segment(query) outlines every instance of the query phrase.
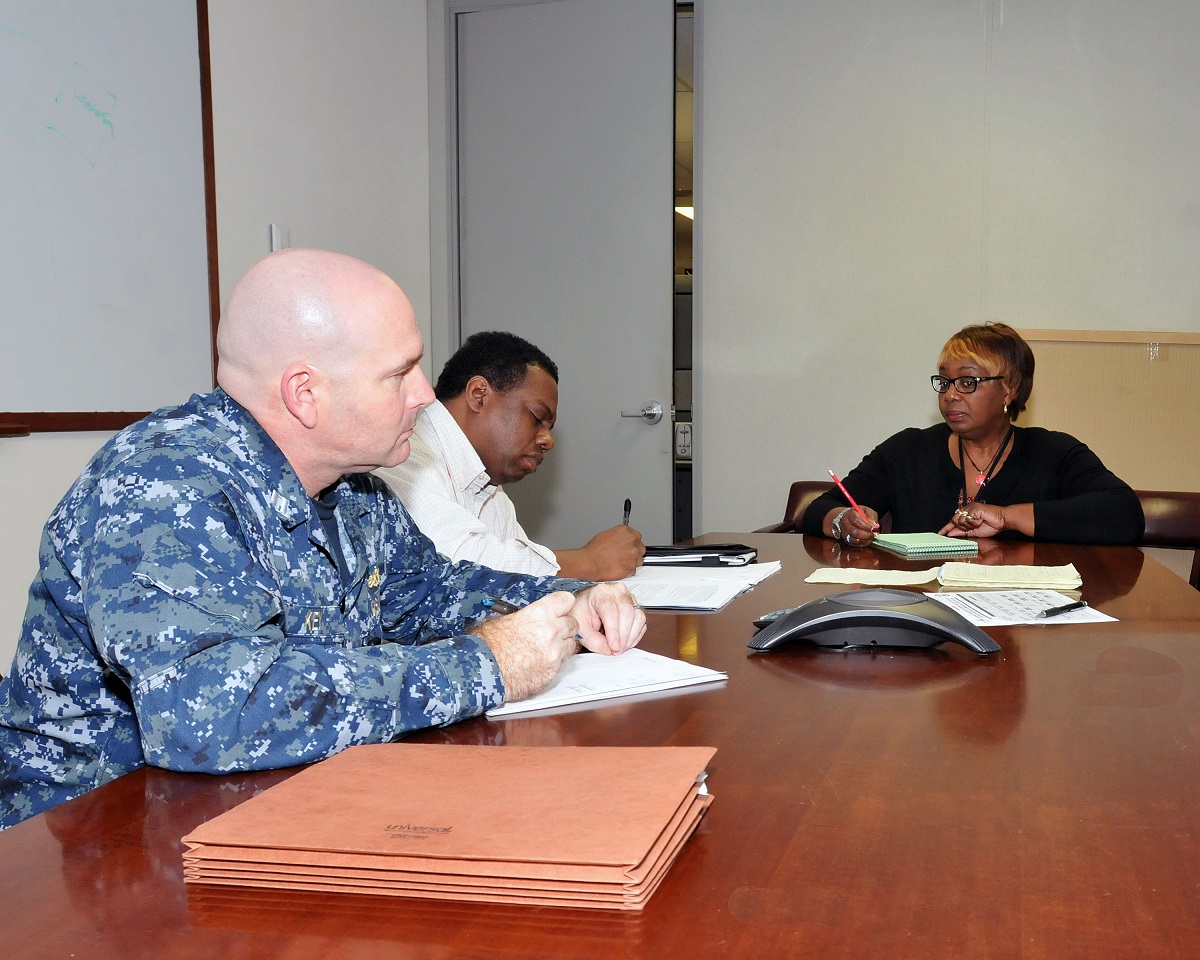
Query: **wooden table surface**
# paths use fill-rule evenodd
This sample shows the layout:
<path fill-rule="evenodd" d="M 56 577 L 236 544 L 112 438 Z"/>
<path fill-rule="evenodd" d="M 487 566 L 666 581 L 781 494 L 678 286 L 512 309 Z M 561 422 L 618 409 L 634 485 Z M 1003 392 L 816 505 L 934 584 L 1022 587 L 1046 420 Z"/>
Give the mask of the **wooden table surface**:
<path fill-rule="evenodd" d="M 345 895 L 287 894 L 183 885 L 180 836 L 294 771 L 211 778 L 144 769 L 0 834 L 0 924 L 5 958 L 24 958 L 626 958 L 1147 958 L 1200 956 L 1200 593 L 1137 549 L 1006 545 L 984 556 L 1012 563 L 1075 563 L 1084 578 L 1083 597 L 1120 623 L 1002 628 L 990 631 L 1004 649 L 987 660 L 951 643 L 935 651 L 838 652 L 794 645 L 769 656 L 751 654 L 752 617 L 840 589 L 801 582 L 817 565 L 915 567 L 885 554 L 792 535 L 714 534 L 707 540 L 743 539 L 784 569 L 716 614 L 653 614 L 644 647 L 729 672 L 725 685 L 548 716 L 493 722 L 480 719 L 412 737 L 425 742 L 550 745 L 711 745 L 719 748 L 708 774 L 715 802 L 642 913 L 507 907 Z M 562 799 L 591 807 L 597 817 L 620 817 L 623 798 L 618 783 L 608 795 Z"/>

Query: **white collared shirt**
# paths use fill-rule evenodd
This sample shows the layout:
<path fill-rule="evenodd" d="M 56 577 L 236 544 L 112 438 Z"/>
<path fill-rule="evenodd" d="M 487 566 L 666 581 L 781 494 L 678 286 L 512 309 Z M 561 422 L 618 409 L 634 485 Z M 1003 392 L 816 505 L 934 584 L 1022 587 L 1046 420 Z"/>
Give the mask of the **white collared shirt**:
<path fill-rule="evenodd" d="M 421 530 L 433 541 L 439 552 L 453 560 L 468 560 L 501 570 L 538 575 L 557 574 L 559 566 L 553 550 L 530 540 L 516 518 L 515 508 L 501 487 L 492 484 L 480 457 L 445 406 L 437 401 L 420 413 L 411 440 L 409 457 L 399 466 L 374 471 L 393 488 Z"/>

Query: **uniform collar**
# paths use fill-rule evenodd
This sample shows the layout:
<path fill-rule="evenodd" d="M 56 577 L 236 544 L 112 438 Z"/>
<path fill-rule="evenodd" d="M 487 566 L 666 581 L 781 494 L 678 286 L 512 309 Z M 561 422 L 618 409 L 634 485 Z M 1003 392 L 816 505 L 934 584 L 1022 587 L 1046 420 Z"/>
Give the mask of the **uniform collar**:
<path fill-rule="evenodd" d="M 276 512 L 285 528 L 290 530 L 312 519 L 313 509 L 310 504 L 310 499 L 293 467 L 276 443 L 248 410 L 218 387 L 212 394 L 218 416 L 230 431 L 229 442 L 241 444 L 243 457 L 260 475 L 264 498 Z"/>

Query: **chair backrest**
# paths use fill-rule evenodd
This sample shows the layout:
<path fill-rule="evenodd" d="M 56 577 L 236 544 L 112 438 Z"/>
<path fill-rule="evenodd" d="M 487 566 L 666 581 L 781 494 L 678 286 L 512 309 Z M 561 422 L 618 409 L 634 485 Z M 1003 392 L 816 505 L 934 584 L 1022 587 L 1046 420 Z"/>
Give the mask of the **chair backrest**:
<path fill-rule="evenodd" d="M 797 533 L 801 532 L 797 525 L 802 518 L 809 505 L 831 487 L 830 481 L 796 481 L 791 484 L 783 519 L 777 523 L 760 529 L 755 532 L 790 533 Z"/>
<path fill-rule="evenodd" d="M 1145 519 L 1145 532 L 1142 539 L 1142 545 L 1183 549 L 1198 551 L 1194 556 L 1189 581 L 1193 587 L 1200 589 L 1200 493 L 1171 491 L 1136 491 L 1142 506 Z"/>
<path fill-rule="evenodd" d="M 754 532 L 789 533 L 802 533 L 799 525 L 809 505 L 833 486 L 827 479 L 813 481 L 796 481 L 791 484 L 783 519 L 777 523 L 759 529 Z M 880 519 L 881 529 L 885 532 L 889 532 L 891 528 L 890 514 L 886 514 Z"/>

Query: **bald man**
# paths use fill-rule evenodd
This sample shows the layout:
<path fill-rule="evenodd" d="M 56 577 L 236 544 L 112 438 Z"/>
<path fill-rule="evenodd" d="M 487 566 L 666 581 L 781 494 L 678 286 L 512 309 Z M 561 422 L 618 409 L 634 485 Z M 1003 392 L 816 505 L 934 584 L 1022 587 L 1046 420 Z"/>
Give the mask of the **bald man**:
<path fill-rule="evenodd" d="M 646 619 L 622 586 L 512 574 L 441 558 L 383 482 L 367 472 L 405 459 L 415 419 L 433 395 L 418 363 L 423 349 L 410 304 L 392 280 L 364 262 L 322 251 L 288 249 L 259 261 L 235 287 L 218 331 L 218 390 L 148 416 L 105 443 L 49 518 L 15 661 L 0 686 L 0 828 L 17 822 L 145 764 L 185 771 L 216 773 L 287 766 L 322 759 L 354 743 L 388 741 L 416 728 L 453 722 L 541 689 L 580 644 L 598 653 L 619 654 L 642 638 Z M 508 616 L 490 618 L 486 600 L 498 597 L 521 609 Z"/>

